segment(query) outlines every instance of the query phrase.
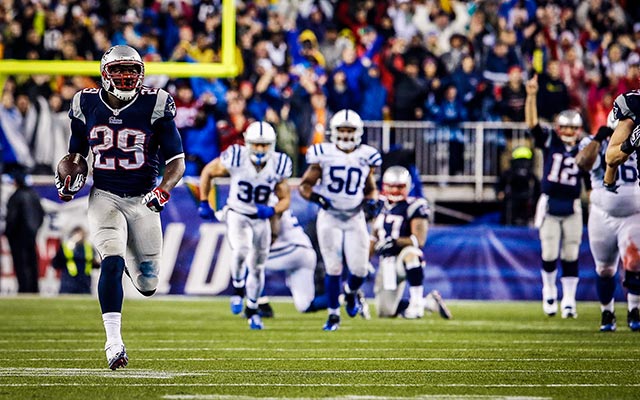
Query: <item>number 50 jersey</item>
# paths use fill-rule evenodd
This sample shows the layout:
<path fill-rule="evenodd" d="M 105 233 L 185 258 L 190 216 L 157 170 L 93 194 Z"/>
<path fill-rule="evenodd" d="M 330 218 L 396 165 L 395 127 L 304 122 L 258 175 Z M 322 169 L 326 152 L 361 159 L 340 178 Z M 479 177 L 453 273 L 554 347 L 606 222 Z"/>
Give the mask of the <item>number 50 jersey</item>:
<path fill-rule="evenodd" d="M 90 147 L 94 157 L 93 167 L 94 187 L 122 196 L 138 196 L 146 193 L 155 188 L 159 165 L 159 148 L 167 163 L 176 158 L 184 157 L 181 139 L 173 121 L 176 111 L 175 103 L 169 94 L 161 89 L 143 87 L 138 95 L 130 102 L 120 109 L 111 108 L 101 96 L 106 96 L 102 89 L 85 89 L 75 94 L 70 111 L 72 135 L 70 140 L 69 151 L 86 155 Z"/>
<path fill-rule="evenodd" d="M 380 153 L 373 147 L 363 144 L 357 147 L 354 151 L 347 153 L 339 149 L 332 143 L 321 143 L 313 146 L 306 152 L 306 160 L 308 164 L 319 164 L 322 169 L 322 179 L 317 192 L 330 200 L 333 209 L 340 211 L 355 211 L 363 201 L 364 195 L 363 191 L 366 181 L 371 169 L 381 165 L 382 161 Z"/>

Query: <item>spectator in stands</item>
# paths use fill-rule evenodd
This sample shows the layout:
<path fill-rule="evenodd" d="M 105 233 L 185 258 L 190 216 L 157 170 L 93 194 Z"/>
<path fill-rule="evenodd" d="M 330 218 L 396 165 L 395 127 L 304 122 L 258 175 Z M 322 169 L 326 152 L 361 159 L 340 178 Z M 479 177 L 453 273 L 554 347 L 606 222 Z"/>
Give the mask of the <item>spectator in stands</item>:
<path fill-rule="evenodd" d="M 394 74 L 394 98 L 392 111 L 394 120 L 414 121 L 423 119 L 424 114 L 422 107 L 427 93 L 426 82 L 419 76 L 420 68 L 418 60 L 414 59 L 407 59 L 402 70 L 398 69 L 393 63 L 387 62 L 386 67 Z"/>
<path fill-rule="evenodd" d="M 379 121 L 383 120 L 385 114 L 389 114 L 388 107 L 386 104 L 388 92 L 380 80 L 380 70 L 378 66 L 372 65 L 367 69 L 367 73 L 361 77 L 363 89 L 363 99 L 358 113 L 364 121 Z"/>
<path fill-rule="evenodd" d="M 207 112 L 205 108 L 198 108 L 192 124 L 180 130 L 185 154 L 185 176 L 199 176 L 203 167 L 209 162 L 220 155 L 218 140 L 217 129 L 213 113 Z"/>
<path fill-rule="evenodd" d="M 458 99 L 467 111 L 469 120 L 477 121 L 483 119 L 482 110 L 482 105 L 483 99 L 488 91 L 488 86 L 481 74 L 475 67 L 475 61 L 471 55 L 467 54 L 461 59 L 461 64 L 450 76 L 446 81 L 444 85 L 452 84 L 456 87 L 458 95 Z"/>
<path fill-rule="evenodd" d="M 462 174 L 464 166 L 464 139 L 462 131 L 458 124 L 468 119 L 468 112 L 462 103 L 458 100 L 456 88 L 452 83 L 445 87 L 442 101 L 431 108 L 431 113 L 436 124 L 448 134 L 449 142 L 449 175 Z"/>
<path fill-rule="evenodd" d="M 227 106 L 227 116 L 223 119 L 217 122 L 217 126 L 220 148 L 221 153 L 228 147 L 234 144 L 244 144 L 243 133 L 253 120 L 247 115 L 245 99 L 241 96 L 237 90 L 228 90 L 226 98 Z"/>
<path fill-rule="evenodd" d="M 290 156 L 293 164 L 293 174 L 298 177 L 300 173 L 299 164 L 299 138 L 296 129 L 295 124 L 290 120 L 289 115 L 291 106 L 288 104 L 284 104 L 278 112 L 272 108 L 268 108 L 265 115 L 265 121 L 270 123 L 274 128 L 276 132 L 276 149 Z"/>
<path fill-rule="evenodd" d="M 508 77 L 509 77 L 508 83 L 500 90 L 497 105 L 498 113 L 501 117 L 503 121 L 524 122 L 525 117 L 524 112 L 524 108 L 526 96 L 526 92 L 522 73 L 522 69 L 518 66 L 514 66 L 509 69 Z"/>
<path fill-rule="evenodd" d="M 518 58 L 513 47 L 508 46 L 505 42 L 498 40 L 492 49 L 488 54 L 483 69 L 484 78 L 494 84 L 500 86 L 508 82 L 508 71 L 510 67 L 520 65 Z"/>
<path fill-rule="evenodd" d="M 561 79 L 560 72 L 560 63 L 556 60 L 551 60 L 548 64 L 545 72 L 539 76 L 539 90 L 537 96 L 537 105 L 539 118 L 545 121 L 552 121 L 557 113 L 562 110 L 568 109 L 570 105 L 570 101 L 567 87 Z"/>
<path fill-rule="evenodd" d="M 83 227 L 77 226 L 71 230 L 69 237 L 61 242 L 58 250 L 51 262 L 52 267 L 60 271 L 60 288 L 59 293 L 64 294 L 91 294 L 92 271 L 100 267 L 99 257 L 92 245 L 88 240 L 87 233 Z"/>
<path fill-rule="evenodd" d="M 27 183 L 25 173 L 20 170 L 15 170 L 13 176 L 15 191 L 8 200 L 7 205 L 6 225 L 5 234 L 8 240 L 11 251 L 13 266 L 18 282 L 18 293 L 39 293 L 38 282 L 39 277 L 38 268 L 38 253 L 36 243 L 36 235 L 43 222 L 45 214 L 40 202 L 40 197 Z"/>

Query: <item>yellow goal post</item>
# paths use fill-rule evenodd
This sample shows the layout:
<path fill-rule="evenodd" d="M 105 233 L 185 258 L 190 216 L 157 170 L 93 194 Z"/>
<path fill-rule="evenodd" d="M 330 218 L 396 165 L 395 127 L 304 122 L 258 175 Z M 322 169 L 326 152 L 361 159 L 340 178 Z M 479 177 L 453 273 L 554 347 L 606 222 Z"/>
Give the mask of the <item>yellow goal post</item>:
<path fill-rule="evenodd" d="M 222 0 L 222 15 L 221 62 L 215 63 L 158 62 L 145 62 L 145 75 L 165 75 L 176 78 L 184 77 L 235 77 L 238 73 L 238 67 L 235 61 L 236 45 L 235 41 L 236 31 L 236 13 L 234 0 Z M 100 76 L 100 61 L 44 60 L 8 60 L 0 60 L 0 89 L 2 91 L 9 75 L 53 75 L 76 76 Z"/>

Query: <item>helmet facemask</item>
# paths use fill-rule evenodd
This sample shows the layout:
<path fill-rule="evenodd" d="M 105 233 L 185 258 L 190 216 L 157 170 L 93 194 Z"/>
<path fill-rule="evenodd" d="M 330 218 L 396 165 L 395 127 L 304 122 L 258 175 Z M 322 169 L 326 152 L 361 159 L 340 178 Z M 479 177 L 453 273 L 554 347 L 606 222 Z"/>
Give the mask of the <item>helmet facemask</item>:
<path fill-rule="evenodd" d="M 561 140 L 567 145 L 574 146 L 579 138 L 580 131 L 583 123 L 582 118 L 579 113 L 573 110 L 566 110 L 557 115 L 556 122 L 558 134 Z"/>
<path fill-rule="evenodd" d="M 331 141 L 341 150 L 348 152 L 353 150 L 361 144 L 364 129 L 364 125 L 359 115 L 353 110 L 344 109 L 339 111 L 331 118 L 330 123 Z"/>
<path fill-rule="evenodd" d="M 253 163 L 258 166 L 264 165 L 268 160 L 275 149 L 276 135 L 274 130 L 271 125 L 265 122 L 252 122 L 244 133 L 245 143 L 249 150 L 250 158 Z"/>
<path fill-rule="evenodd" d="M 383 175 L 382 184 L 382 193 L 388 201 L 390 203 L 394 203 L 406 200 L 409 195 L 409 190 L 410 192 L 412 182 L 410 174 L 406 168 L 399 166 L 393 166 L 388 168 Z"/>
<path fill-rule="evenodd" d="M 104 90 L 123 101 L 130 101 L 137 95 L 141 88 L 144 78 L 144 65 L 139 55 L 136 50 L 129 46 L 120 45 L 110 48 L 103 56 L 101 62 L 101 69 L 102 85 Z"/>
<path fill-rule="evenodd" d="M 357 129 L 350 127 L 338 127 L 332 134 L 333 141 L 339 149 L 346 151 L 350 151 L 356 148 L 360 144 L 361 140 L 361 135 L 357 135 Z"/>

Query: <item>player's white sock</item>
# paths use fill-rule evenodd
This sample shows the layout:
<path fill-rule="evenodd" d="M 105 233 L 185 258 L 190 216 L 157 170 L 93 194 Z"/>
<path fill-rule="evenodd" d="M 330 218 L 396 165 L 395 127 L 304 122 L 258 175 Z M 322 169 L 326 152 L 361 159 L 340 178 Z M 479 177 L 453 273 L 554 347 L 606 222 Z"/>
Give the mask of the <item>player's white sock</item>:
<path fill-rule="evenodd" d="M 340 310 L 339 308 L 337 309 L 328 308 L 328 315 L 335 315 L 340 316 Z"/>
<path fill-rule="evenodd" d="M 615 299 L 612 299 L 608 304 L 602 305 L 602 303 L 600 307 L 602 312 L 607 311 L 614 312 L 614 309 Z"/>
<path fill-rule="evenodd" d="M 563 303 L 571 304 L 571 305 L 575 304 L 575 299 L 579 277 L 562 277 L 561 280 L 563 291 Z"/>
<path fill-rule="evenodd" d="M 121 335 L 121 313 L 117 312 L 109 312 L 102 314 L 103 323 L 105 328 L 106 336 L 106 341 L 108 345 L 117 344 L 124 344 Z"/>
<path fill-rule="evenodd" d="M 557 270 L 550 272 L 544 271 L 546 270 L 541 270 L 543 289 L 542 289 L 544 300 L 551 298 L 555 299 L 557 296 L 556 280 L 557 274 Z"/>
<path fill-rule="evenodd" d="M 421 285 L 419 286 L 409 286 L 410 301 L 413 302 L 421 302 L 424 294 L 423 286 Z"/>
<path fill-rule="evenodd" d="M 640 308 L 640 295 L 637 295 L 629 293 L 627 294 L 628 310 L 629 312 L 635 308 Z"/>

